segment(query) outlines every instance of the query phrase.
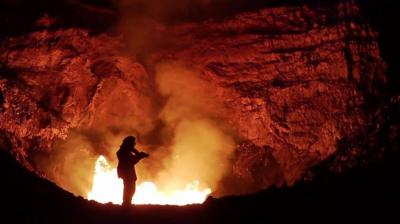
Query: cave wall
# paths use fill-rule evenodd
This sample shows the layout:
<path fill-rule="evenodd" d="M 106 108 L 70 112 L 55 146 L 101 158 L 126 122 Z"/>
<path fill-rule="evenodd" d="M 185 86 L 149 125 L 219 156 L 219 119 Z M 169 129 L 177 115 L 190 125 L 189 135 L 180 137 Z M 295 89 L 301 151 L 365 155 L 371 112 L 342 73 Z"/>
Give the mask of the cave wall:
<path fill-rule="evenodd" d="M 23 161 L 31 151 L 51 151 L 54 140 L 66 138 L 72 128 L 83 127 L 87 128 L 108 125 L 101 122 L 108 120 L 111 125 L 119 125 L 112 114 L 118 113 L 119 117 L 137 117 L 141 120 L 147 119 L 139 113 L 152 114 L 149 102 L 143 94 L 148 93 L 150 88 L 148 78 L 143 66 L 119 51 L 121 43 L 120 38 L 104 35 L 90 36 L 86 30 L 69 29 L 52 32 L 45 31 L 33 33 L 22 37 L 12 38 L 2 42 L 1 67 L 1 90 L 3 98 L 1 120 L 1 128 L 3 135 L 7 137 L 12 146 L 10 149 Z M 122 107 L 131 108 L 123 111 Z M 112 108 L 110 104 L 116 104 Z"/>
<path fill-rule="evenodd" d="M 260 186 L 267 186 L 271 184 L 293 183 L 300 178 L 306 169 L 333 154 L 336 150 L 338 140 L 353 135 L 363 128 L 368 115 L 364 108 L 368 107 L 366 98 L 380 95 L 379 86 L 384 86 L 386 81 L 386 65 L 381 58 L 377 41 L 378 33 L 362 22 L 358 6 L 351 1 L 338 4 L 331 8 L 291 7 L 282 7 L 241 14 L 222 22 L 208 22 L 174 27 L 171 33 L 181 40 L 175 50 L 168 49 L 153 60 L 178 59 L 200 69 L 204 77 L 219 85 L 214 94 L 221 99 L 229 110 L 226 117 L 236 129 L 243 142 L 237 148 L 237 156 L 233 164 L 233 173 L 247 181 L 252 180 Z"/>
<path fill-rule="evenodd" d="M 50 152 L 56 140 L 65 139 L 73 129 L 88 129 L 99 126 L 119 125 L 120 119 L 113 120 L 115 113 L 129 121 L 147 124 L 148 114 L 158 113 L 152 102 L 153 94 L 152 68 L 162 61 L 178 61 L 197 70 L 200 77 L 210 83 L 209 92 L 222 103 L 227 112 L 220 116 L 233 127 L 237 136 L 237 145 L 231 168 L 231 180 L 253 189 L 264 188 L 270 185 L 292 184 L 301 178 L 307 169 L 323 160 L 336 151 L 337 141 L 356 133 L 362 128 L 368 117 L 365 98 L 371 96 L 379 97 L 379 86 L 384 86 L 386 71 L 385 62 L 381 59 L 377 39 L 379 34 L 361 19 L 358 6 L 350 0 L 327 8 L 301 6 L 272 8 L 240 14 L 221 21 L 210 21 L 163 27 L 159 30 L 162 38 L 172 39 L 170 44 L 157 45 L 156 49 L 138 57 L 124 51 L 124 40 L 120 37 L 107 34 L 91 34 L 86 30 L 74 28 L 53 31 L 47 30 L 2 40 L 0 44 L 0 76 L 1 104 L 0 127 L 1 147 L 11 151 L 27 168 L 36 169 L 28 156 L 36 151 Z M 145 130 L 151 131 L 154 127 L 146 125 Z M 111 107 L 114 103 L 124 107 Z"/>

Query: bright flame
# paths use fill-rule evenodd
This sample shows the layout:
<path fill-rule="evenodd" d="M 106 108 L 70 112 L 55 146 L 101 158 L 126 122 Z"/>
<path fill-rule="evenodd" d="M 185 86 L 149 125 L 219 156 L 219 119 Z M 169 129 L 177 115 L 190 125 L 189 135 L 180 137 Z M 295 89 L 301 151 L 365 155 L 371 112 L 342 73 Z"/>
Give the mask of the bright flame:
<path fill-rule="evenodd" d="M 183 189 L 178 189 L 171 192 L 160 192 L 157 187 L 153 182 L 143 182 L 136 187 L 136 192 L 132 201 L 133 204 L 158 204 L 181 205 L 203 203 L 207 197 L 211 192 L 211 188 L 206 188 L 200 191 L 199 188 L 199 180 L 195 180 L 185 186 L 187 187 Z M 122 204 L 122 200 L 123 184 L 122 180 L 118 177 L 116 168 L 112 168 L 104 157 L 100 156 L 97 160 L 95 167 L 95 176 L 94 174 L 92 189 L 87 196 L 89 200 L 94 200 L 103 203 L 111 202 L 115 204 Z"/>

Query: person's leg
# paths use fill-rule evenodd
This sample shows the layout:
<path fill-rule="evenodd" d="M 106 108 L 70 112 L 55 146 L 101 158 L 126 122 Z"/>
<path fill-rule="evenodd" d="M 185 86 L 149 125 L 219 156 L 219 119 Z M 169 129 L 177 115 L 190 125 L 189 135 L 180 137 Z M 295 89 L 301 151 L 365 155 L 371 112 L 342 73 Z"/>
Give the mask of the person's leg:
<path fill-rule="evenodd" d="M 136 188 L 135 184 L 135 180 L 129 180 L 128 183 L 129 187 L 128 185 L 129 190 L 127 192 L 127 199 L 129 202 L 130 205 L 132 203 L 132 199 L 136 189 L 134 188 Z"/>
<path fill-rule="evenodd" d="M 133 197 L 136 191 L 136 180 L 133 180 L 132 187 L 132 194 L 131 199 Z"/>
<path fill-rule="evenodd" d="M 123 198 L 123 205 L 131 205 L 132 198 L 135 192 L 135 188 L 136 188 L 135 184 L 135 180 L 128 179 L 124 179 L 123 181 L 124 185 Z"/>
<path fill-rule="evenodd" d="M 130 205 L 130 202 L 129 198 L 130 192 L 129 180 L 125 179 L 123 179 L 123 183 L 124 187 L 123 192 L 123 201 L 122 205 Z"/>

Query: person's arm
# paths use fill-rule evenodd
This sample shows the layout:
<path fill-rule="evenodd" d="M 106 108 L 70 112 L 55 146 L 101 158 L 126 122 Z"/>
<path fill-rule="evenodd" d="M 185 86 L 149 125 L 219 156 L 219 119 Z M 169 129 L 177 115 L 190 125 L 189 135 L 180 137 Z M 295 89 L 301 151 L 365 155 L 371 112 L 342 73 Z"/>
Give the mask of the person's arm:
<path fill-rule="evenodd" d="M 139 151 L 136 149 L 135 148 L 134 154 L 131 155 L 133 155 L 138 158 L 139 158 L 139 160 L 144 158 L 149 157 L 149 154 L 145 152 L 141 151 Z"/>
<path fill-rule="evenodd" d="M 137 155 L 140 153 L 135 147 L 133 147 L 132 152 Z"/>
<path fill-rule="evenodd" d="M 148 157 L 149 155 L 148 153 L 140 151 L 134 147 L 133 147 L 131 151 L 133 153 L 131 154 L 139 158 L 140 158 L 139 160 L 143 158 Z"/>

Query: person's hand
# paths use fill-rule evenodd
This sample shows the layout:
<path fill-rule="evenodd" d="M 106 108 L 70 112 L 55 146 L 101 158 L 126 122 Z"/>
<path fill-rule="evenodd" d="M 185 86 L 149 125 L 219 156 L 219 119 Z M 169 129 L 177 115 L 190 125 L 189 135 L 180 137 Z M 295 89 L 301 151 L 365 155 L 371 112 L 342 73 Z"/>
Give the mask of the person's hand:
<path fill-rule="evenodd" d="M 139 153 L 140 157 L 144 158 L 149 157 L 149 154 L 145 152 L 141 152 Z"/>

